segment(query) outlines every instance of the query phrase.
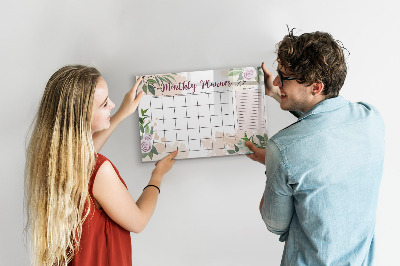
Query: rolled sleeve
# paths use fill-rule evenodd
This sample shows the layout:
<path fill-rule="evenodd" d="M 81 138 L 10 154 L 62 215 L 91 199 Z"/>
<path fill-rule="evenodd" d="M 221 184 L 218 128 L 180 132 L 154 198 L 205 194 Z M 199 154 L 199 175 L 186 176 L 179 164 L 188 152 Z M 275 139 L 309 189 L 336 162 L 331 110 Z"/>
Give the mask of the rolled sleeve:
<path fill-rule="evenodd" d="M 266 170 L 267 180 L 264 195 L 264 201 L 261 207 L 261 216 L 269 231 L 276 234 L 281 235 L 285 234 L 289 229 L 290 223 L 293 215 L 294 209 L 292 190 L 288 182 L 288 174 L 287 167 L 279 149 L 274 142 L 269 140 L 266 149 Z"/>

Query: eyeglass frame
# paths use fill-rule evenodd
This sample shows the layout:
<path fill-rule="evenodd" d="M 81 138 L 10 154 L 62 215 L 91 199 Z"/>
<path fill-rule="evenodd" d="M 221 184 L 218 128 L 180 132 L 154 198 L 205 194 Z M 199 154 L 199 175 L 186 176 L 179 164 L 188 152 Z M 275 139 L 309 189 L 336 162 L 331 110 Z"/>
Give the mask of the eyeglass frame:
<path fill-rule="evenodd" d="M 277 72 L 280 79 L 280 81 L 283 88 L 283 81 L 286 80 L 297 80 L 297 78 L 295 77 L 287 77 L 283 76 L 283 74 L 278 68 Z"/>

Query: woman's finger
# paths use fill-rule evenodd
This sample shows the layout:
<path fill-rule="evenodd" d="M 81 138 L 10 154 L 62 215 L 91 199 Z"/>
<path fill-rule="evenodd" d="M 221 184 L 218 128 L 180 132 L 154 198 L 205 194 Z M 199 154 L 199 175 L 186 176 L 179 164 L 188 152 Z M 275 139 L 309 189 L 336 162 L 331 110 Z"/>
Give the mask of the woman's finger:
<path fill-rule="evenodd" d="M 136 91 L 139 85 L 142 80 L 143 77 L 141 75 L 136 81 L 133 86 L 131 90 L 131 91 L 133 94 L 134 96 L 136 93 Z"/>
<path fill-rule="evenodd" d="M 267 69 L 263 61 L 262 65 L 262 69 L 264 73 L 264 75 L 268 77 L 271 76 L 271 72 Z"/>

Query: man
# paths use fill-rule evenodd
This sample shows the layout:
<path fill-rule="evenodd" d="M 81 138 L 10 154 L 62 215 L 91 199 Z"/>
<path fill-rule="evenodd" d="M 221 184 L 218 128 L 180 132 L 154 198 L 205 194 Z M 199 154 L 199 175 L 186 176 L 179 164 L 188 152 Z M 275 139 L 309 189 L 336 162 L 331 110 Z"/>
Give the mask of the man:
<path fill-rule="evenodd" d="M 280 102 L 280 108 L 300 114 L 297 121 L 270 138 L 265 149 L 260 149 L 250 142 L 245 143 L 254 153 L 247 157 L 266 165 L 266 187 L 260 203 L 260 212 L 267 227 L 271 232 L 280 235 L 280 241 L 285 241 L 281 265 L 370 265 L 374 263 L 374 252 L 375 248 L 374 231 L 378 192 L 382 174 L 384 151 L 384 126 L 382 118 L 374 107 L 365 103 L 351 103 L 338 94 L 348 73 L 342 47 L 334 40 L 330 34 L 321 32 L 306 33 L 296 37 L 292 30 L 278 45 L 277 51 L 278 75 L 274 78 L 263 63 L 266 94 Z"/>

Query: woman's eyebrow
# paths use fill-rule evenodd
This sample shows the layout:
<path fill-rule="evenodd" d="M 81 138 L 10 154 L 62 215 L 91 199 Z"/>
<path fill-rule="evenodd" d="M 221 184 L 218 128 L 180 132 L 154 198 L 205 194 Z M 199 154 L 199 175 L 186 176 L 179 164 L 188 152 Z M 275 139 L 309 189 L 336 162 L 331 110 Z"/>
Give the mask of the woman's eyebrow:
<path fill-rule="evenodd" d="M 107 97 L 100 106 L 100 107 L 104 105 L 107 101 L 109 97 L 107 95 Z"/>

